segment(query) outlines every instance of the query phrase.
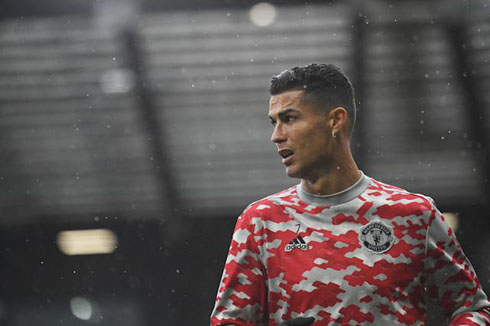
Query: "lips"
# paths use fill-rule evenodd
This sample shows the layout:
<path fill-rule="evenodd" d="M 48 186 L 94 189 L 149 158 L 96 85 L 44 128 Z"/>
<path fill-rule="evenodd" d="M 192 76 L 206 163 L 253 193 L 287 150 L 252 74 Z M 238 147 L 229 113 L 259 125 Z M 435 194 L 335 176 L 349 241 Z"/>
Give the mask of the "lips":
<path fill-rule="evenodd" d="M 282 163 L 285 164 L 289 163 L 291 160 L 294 153 L 294 152 L 288 149 L 283 149 L 277 152 L 279 153 L 279 154 L 282 158 Z"/>

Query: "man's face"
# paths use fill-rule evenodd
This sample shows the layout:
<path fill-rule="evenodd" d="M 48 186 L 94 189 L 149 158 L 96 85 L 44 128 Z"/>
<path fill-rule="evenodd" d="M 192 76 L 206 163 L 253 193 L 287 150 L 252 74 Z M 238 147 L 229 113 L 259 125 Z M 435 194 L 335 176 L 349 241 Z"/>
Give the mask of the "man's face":
<path fill-rule="evenodd" d="M 302 101 L 303 94 L 303 90 L 294 90 L 275 95 L 270 98 L 269 113 L 269 117 L 274 127 L 273 133 L 271 137 L 271 141 L 276 144 L 279 154 L 282 158 L 282 162 L 286 167 L 286 173 L 291 177 L 306 179 L 315 179 L 327 172 L 329 164 L 331 160 L 332 144 L 331 128 L 328 123 L 329 115 L 320 112 L 314 108 L 314 106 L 307 101 Z"/>

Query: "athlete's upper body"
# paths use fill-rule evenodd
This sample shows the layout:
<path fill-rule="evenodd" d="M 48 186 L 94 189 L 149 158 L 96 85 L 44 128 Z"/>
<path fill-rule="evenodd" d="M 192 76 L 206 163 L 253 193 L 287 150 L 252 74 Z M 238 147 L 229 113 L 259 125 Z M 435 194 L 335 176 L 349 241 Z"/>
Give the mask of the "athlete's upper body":
<path fill-rule="evenodd" d="M 211 319 L 211 325 L 272 326 L 300 317 L 315 317 L 314 325 L 424 325 L 426 297 L 437 300 L 452 325 L 490 325 L 489 302 L 481 287 L 473 269 L 452 232 L 430 198 L 376 181 L 360 172 L 352 156 L 349 141 L 355 121 L 355 104 L 352 86 L 345 75 L 335 65 L 313 65 L 286 70 L 271 80 L 269 116 L 274 128 L 271 139 L 276 145 L 288 176 L 302 179 L 300 184 L 251 204 L 238 218 Z"/>

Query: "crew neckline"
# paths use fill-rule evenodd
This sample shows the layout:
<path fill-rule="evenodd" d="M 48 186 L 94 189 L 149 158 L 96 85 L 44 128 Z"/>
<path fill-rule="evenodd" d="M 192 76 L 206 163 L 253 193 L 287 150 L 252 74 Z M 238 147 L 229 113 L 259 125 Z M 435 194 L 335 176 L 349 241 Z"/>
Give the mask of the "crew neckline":
<path fill-rule="evenodd" d="M 339 205 L 345 203 L 354 199 L 363 193 L 369 186 L 371 182 L 370 178 L 366 176 L 363 172 L 359 170 L 361 175 L 355 183 L 349 187 L 339 192 L 333 194 L 327 195 L 317 195 L 306 192 L 302 187 L 301 183 L 296 186 L 296 188 L 299 198 L 306 203 L 318 206 L 332 206 Z"/>

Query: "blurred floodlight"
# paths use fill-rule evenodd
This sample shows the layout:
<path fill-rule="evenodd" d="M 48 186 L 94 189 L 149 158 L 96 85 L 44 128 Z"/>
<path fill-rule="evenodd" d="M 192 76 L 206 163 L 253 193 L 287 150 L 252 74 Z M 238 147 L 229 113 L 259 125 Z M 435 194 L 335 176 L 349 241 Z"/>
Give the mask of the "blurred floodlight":
<path fill-rule="evenodd" d="M 71 310 L 74 316 L 82 320 L 89 320 L 92 318 L 93 312 L 92 304 L 87 299 L 80 297 L 75 297 L 70 300 L 70 304 Z"/>
<path fill-rule="evenodd" d="M 106 229 L 93 229 L 91 230 L 76 230 L 59 232 L 57 238 L 57 243 L 60 250 L 67 255 L 79 255 L 102 254 L 109 254 L 115 251 L 117 244 L 117 237 L 113 231 Z"/>
<path fill-rule="evenodd" d="M 446 212 L 448 213 L 443 213 L 444 218 L 447 223 L 451 228 L 454 232 L 456 232 L 459 226 L 459 218 L 457 213 L 452 213 Z"/>
<path fill-rule="evenodd" d="M 255 25 L 260 27 L 267 26 L 271 25 L 276 19 L 276 8 L 271 4 L 266 2 L 262 2 L 254 5 L 250 10 L 249 15 L 251 20 Z"/>
<path fill-rule="evenodd" d="M 102 91 L 109 94 L 116 93 L 124 93 L 128 92 L 132 90 L 135 84 L 135 80 L 134 75 L 129 69 L 111 69 L 103 72 L 100 78 L 100 83 Z"/>

